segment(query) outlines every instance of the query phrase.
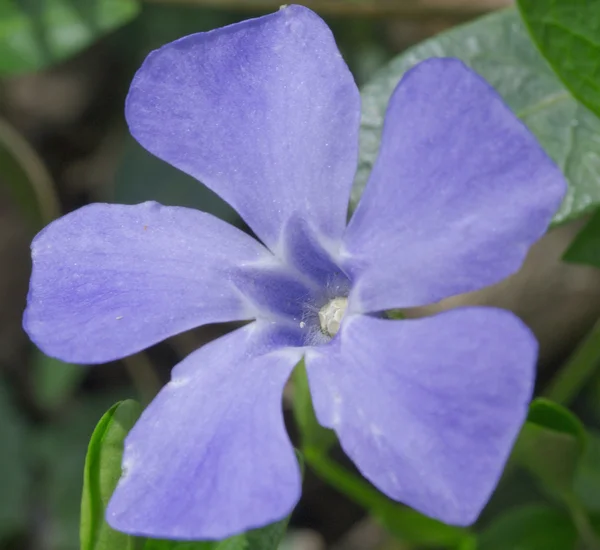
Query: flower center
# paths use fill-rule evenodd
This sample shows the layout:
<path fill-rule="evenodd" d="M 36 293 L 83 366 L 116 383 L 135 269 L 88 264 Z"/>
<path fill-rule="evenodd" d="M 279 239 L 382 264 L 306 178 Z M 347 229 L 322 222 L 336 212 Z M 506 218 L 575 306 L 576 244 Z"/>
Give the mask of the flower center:
<path fill-rule="evenodd" d="M 331 337 L 335 336 L 339 330 L 343 318 L 346 311 L 348 300 L 346 297 L 338 297 L 333 299 L 320 309 L 319 314 L 320 327 L 323 333 Z"/>

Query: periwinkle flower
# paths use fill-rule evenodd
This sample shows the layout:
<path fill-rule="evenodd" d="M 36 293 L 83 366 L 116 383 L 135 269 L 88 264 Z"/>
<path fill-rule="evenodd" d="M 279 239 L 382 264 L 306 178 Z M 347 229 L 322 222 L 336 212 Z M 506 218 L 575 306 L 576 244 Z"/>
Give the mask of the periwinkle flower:
<path fill-rule="evenodd" d="M 70 362 L 100 363 L 121 358 L 188 329 L 208 323 L 253 320 L 249 324 L 197 350 L 175 367 L 172 379 L 148 407 L 126 440 L 123 475 L 106 513 L 114 528 L 134 534 L 181 539 L 217 539 L 280 519 L 290 512 L 300 496 L 301 482 L 298 466 L 282 420 L 281 392 L 293 368 L 304 357 L 318 421 L 336 432 L 343 448 L 365 477 L 384 493 L 446 523 L 472 523 L 493 491 L 524 417 L 532 390 L 537 344 L 529 330 L 511 313 L 493 308 L 469 307 L 414 320 L 389 320 L 382 311 L 419 306 L 495 283 L 519 269 L 529 246 L 543 234 L 565 191 L 565 180 L 531 135 L 486 82 L 456 59 L 430 59 L 408 71 L 390 99 L 378 158 L 357 210 L 346 225 L 348 200 L 357 162 L 360 103 L 358 91 L 325 23 L 309 9 L 292 5 L 270 15 L 177 40 L 150 54 L 136 75 L 127 100 L 126 115 L 132 134 L 150 152 L 203 182 L 235 207 L 263 244 L 213 216 L 191 209 L 147 203 L 134 206 L 91 204 L 57 220 L 39 234 L 33 242 L 33 271 L 25 321 L 27 332 L 46 353 Z"/>

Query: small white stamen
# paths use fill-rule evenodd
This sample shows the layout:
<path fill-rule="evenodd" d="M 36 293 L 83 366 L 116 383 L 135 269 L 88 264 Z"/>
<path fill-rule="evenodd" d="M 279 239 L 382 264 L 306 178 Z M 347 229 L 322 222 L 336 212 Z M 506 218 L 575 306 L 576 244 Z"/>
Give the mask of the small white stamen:
<path fill-rule="evenodd" d="M 332 337 L 336 335 L 339 330 L 342 320 L 346 311 L 348 300 L 346 297 L 339 297 L 332 300 L 322 307 L 319 313 L 319 318 L 321 329 L 324 333 Z"/>

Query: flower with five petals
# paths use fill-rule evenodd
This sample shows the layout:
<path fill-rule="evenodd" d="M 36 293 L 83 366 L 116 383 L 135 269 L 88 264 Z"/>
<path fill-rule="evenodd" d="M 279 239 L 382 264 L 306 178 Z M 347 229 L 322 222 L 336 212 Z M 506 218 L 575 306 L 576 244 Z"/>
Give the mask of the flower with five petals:
<path fill-rule="evenodd" d="M 131 133 L 148 151 L 201 181 L 236 208 L 260 241 L 208 214 L 186 208 L 147 203 L 134 206 L 92 204 L 62 217 L 43 230 L 32 244 L 33 270 L 24 325 L 33 340 L 48 354 L 70 362 L 101 363 L 129 355 L 176 334 L 207 323 L 251 320 L 247 325 L 198 349 L 174 368 L 172 379 L 146 409 L 126 440 L 122 477 L 106 512 L 112 527 L 133 534 L 178 539 L 218 539 L 277 520 L 289 513 L 299 498 L 302 480 L 282 419 L 281 392 L 294 366 L 304 357 L 317 419 L 336 432 L 342 447 L 365 477 L 386 494 L 442 521 L 462 525 L 474 521 L 495 487 L 526 412 L 532 390 L 537 344 L 529 330 L 511 312 L 474 306 L 414 320 L 389 320 L 381 312 L 423 305 L 498 282 L 518 269 L 530 245 L 544 233 L 565 192 L 564 178 L 533 137 L 489 85 L 457 59 L 430 59 L 407 71 L 390 100 L 377 161 L 356 211 L 347 224 L 347 207 L 358 156 L 360 95 L 325 23 L 306 7 L 290 6 L 266 16 L 175 41 L 150 54 L 134 78 L 125 108 Z"/>

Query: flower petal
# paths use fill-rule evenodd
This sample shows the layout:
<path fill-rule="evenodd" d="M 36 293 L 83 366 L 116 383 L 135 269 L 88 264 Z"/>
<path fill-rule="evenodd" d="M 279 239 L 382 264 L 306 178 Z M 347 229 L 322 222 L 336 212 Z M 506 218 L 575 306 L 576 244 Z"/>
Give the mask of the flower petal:
<path fill-rule="evenodd" d="M 313 348 L 306 355 L 309 382 L 319 423 L 335 430 L 345 451 L 367 479 L 387 495 L 446 523 L 465 525 L 475 520 L 495 487 L 526 414 L 533 387 L 537 345 L 534 337 L 518 318 L 506 311 L 488 308 L 472 308 L 450 311 L 433 317 L 407 321 L 394 321 L 358 315 L 352 316 L 343 323 L 341 337 L 334 339 L 329 347 Z"/>
<path fill-rule="evenodd" d="M 391 98 L 386 116 L 379 155 L 367 186 L 345 236 L 346 265 L 356 281 L 350 304 L 354 311 L 368 312 L 429 304 L 449 296 L 475 290 L 497 282 L 518 270 L 530 245 L 544 233 L 566 190 L 566 183 L 559 170 L 544 152 L 534 137 L 509 109 L 500 97 L 482 78 L 456 59 L 429 59 L 407 72 Z"/>
<path fill-rule="evenodd" d="M 155 202 L 132 206 L 95 204 L 84 207 L 53 222 L 36 237 L 32 245 L 33 269 L 24 326 L 33 341 L 46 353 L 70 362 L 97 363 L 116 359 L 138 351 L 180 332 L 206 323 L 251 319 L 256 313 L 236 287 L 236 273 L 243 263 L 261 262 L 272 256 L 261 244 L 239 230 L 212 216 L 192 209 L 161 206 Z"/>
<path fill-rule="evenodd" d="M 191 35 L 166 45 L 150 54 L 134 78 L 127 101 L 126 114 L 132 135 L 153 154 L 200 180 L 233 206 L 262 240 L 274 249 L 278 246 L 282 227 L 294 212 L 309 220 L 317 233 L 329 238 L 340 239 L 345 226 L 349 194 L 357 162 L 360 99 L 355 83 L 337 48 L 330 30 L 315 13 L 301 6 L 289 6 L 269 15 L 205 33 Z"/>
<path fill-rule="evenodd" d="M 188 357 L 174 369 L 172 380 L 145 411 L 126 439 L 123 463 L 124 473 L 107 509 L 107 520 L 113 528 L 130 534 L 172 539 L 220 539 L 279 520 L 289 514 L 300 496 L 301 481 L 295 455 L 284 426 L 281 401 L 283 387 L 291 371 L 302 355 L 302 349 L 279 347 L 288 343 L 286 335 L 274 332 L 267 324 L 256 322 L 208 344 Z"/>

